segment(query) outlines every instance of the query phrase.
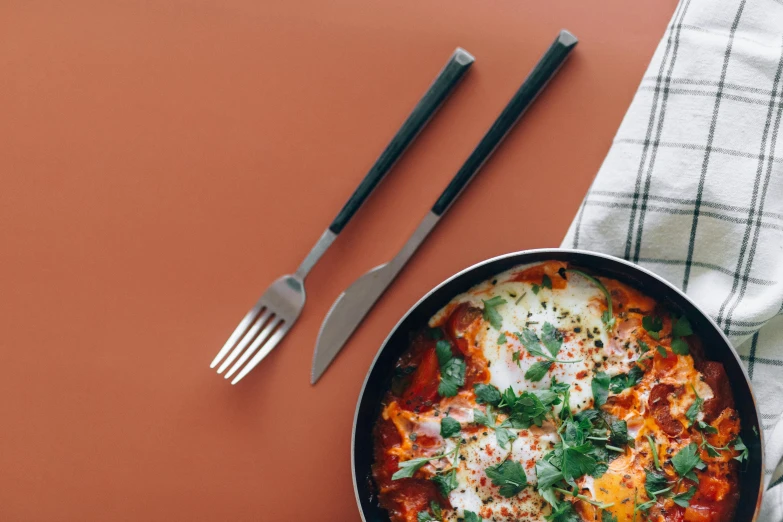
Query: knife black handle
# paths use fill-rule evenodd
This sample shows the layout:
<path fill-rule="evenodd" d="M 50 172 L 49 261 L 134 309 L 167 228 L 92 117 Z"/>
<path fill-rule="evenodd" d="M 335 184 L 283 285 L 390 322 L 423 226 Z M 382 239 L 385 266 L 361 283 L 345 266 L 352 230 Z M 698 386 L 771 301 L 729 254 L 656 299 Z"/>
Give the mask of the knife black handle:
<path fill-rule="evenodd" d="M 517 122 L 522 115 L 562 65 L 577 43 L 576 37 L 566 30 L 562 30 L 554 42 L 539 61 L 526 79 L 477 146 L 438 199 L 432 208 L 432 212 L 441 217 L 446 211 L 483 165 Z"/>
<path fill-rule="evenodd" d="M 339 234 L 344 227 L 419 133 L 425 126 L 458 84 L 474 61 L 474 57 L 463 49 L 457 48 L 447 63 L 424 95 L 420 100 L 362 181 L 328 228 L 335 234 Z"/>

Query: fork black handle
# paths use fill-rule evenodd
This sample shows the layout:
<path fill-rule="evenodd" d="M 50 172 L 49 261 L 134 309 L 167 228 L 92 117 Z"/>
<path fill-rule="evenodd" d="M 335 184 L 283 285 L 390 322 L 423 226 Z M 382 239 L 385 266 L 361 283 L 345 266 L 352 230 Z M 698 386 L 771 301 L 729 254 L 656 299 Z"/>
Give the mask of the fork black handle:
<path fill-rule="evenodd" d="M 345 226 L 419 133 L 426 125 L 455 88 L 474 61 L 474 57 L 463 49 L 457 48 L 432 84 L 395 135 L 328 228 L 335 234 L 339 234 Z"/>
<path fill-rule="evenodd" d="M 479 170 L 542 90 L 562 65 L 577 43 L 576 37 L 566 30 L 562 30 L 496 120 L 436 202 L 432 208 L 433 213 L 441 217 Z"/>

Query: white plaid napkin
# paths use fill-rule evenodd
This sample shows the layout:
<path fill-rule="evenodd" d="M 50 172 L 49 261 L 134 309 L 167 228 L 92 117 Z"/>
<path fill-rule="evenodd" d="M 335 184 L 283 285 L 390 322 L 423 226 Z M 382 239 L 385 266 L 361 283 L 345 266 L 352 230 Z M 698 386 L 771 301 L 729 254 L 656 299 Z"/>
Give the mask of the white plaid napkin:
<path fill-rule="evenodd" d="M 600 170 L 564 240 L 563 246 L 609 253 L 647 267 L 683 289 L 708 311 L 731 339 L 745 363 L 760 404 L 767 449 L 766 491 L 760 522 L 783 522 L 783 421 L 783 205 L 783 0 L 681 0 Z"/>

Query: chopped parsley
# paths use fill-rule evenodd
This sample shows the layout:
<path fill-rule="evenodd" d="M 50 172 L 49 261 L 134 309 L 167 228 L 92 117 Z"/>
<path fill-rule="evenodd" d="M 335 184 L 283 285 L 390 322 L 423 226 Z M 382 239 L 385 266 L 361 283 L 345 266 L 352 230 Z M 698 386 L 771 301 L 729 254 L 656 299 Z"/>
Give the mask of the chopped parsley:
<path fill-rule="evenodd" d="M 601 522 L 618 522 L 618 521 L 617 517 L 610 512 L 605 510 L 602 513 L 602 515 Z"/>
<path fill-rule="evenodd" d="M 488 300 L 483 300 L 484 307 L 483 312 L 483 317 L 491 326 L 497 330 L 500 330 L 502 326 L 502 317 L 496 308 L 508 302 L 503 297 L 499 296 L 496 296 Z"/>
<path fill-rule="evenodd" d="M 643 377 L 644 373 L 639 366 L 635 365 L 627 374 L 619 374 L 612 377 L 609 386 L 610 391 L 616 394 L 620 393 L 624 390 L 632 387 L 639 383 Z"/>
<path fill-rule="evenodd" d="M 459 387 L 465 384 L 465 364 L 464 360 L 453 356 L 451 346 L 448 341 L 442 340 L 436 343 L 436 353 L 439 363 L 441 376 L 438 391 L 439 395 L 443 397 L 451 397 L 456 395 Z"/>
<path fill-rule="evenodd" d="M 741 453 L 733 458 L 741 463 L 747 461 L 749 454 L 747 447 L 739 436 L 738 436 L 734 443 L 734 449 Z"/>
<path fill-rule="evenodd" d="M 509 430 L 510 427 L 514 427 L 510 420 L 505 421 L 499 425 L 496 425 L 496 418 L 492 410 L 491 404 L 486 406 L 486 413 L 478 409 L 474 409 L 474 422 L 495 430 L 496 438 L 500 447 L 506 450 L 509 442 L 513 442 L 519 436 L 514 432 Z"/>
<path fill-rule="evenodd" d="M 686 418 L 690 421 L 691 425 L 695 422 L 697 417 L 699 413 L 702 409 L 704 401 L 698 394 L 695 389 L 695 388 L 692 384 L 691 387 L 696 397 L 694 401 L 691 405 L 686 412 Z"/>
<path fill-rule="evenodd" d="M 691 486 L 687 491 L 677 494 L 672 497 L 672 500 L 678 505 L 685 508 L 689 507 L 689 502 L 696 492 L 697 488 L 695 486 Z"/>
<path fill-rule="evenodd" d="M 672 340 L 671 345 L 672 350 L 675 354 L 680 355 L 689 355 L 689 347 L 686 341 L 682 337 L 677 337 Z"/>
<path fill-rule="evenodd" d="M 506 335 L 505 332 L 500 332 L 502 333 L 498 336 L 497 343 L 498 345 L 502 345 L 506 343 L 507 341 Z"/>
<path fill-rule="evenodd" d="M 484 403 L 496 406 L 501 402 L 501 394 L 497 387 L 487 384 L 474 384 L 474 390 L 478 403 Z"/>
<path fill-rule="evenodd" d="M 441 421 L 440 433 L 443 438 L 449 438 L 454 436 L 460 433 L 461 427 L 460 423 L 456 420 L 446 415 Z"/>
<path fill-rule="evenodd" d="M 597 372 L 594 376 L 591 384 L 595 407 L 597 408 L 606 403 L 608 396 L 610 381 L 609 375 L 604 372 Z"/>
<path fill-rule="evenodd" d="M 527 485 L 527 477 L 520 463 L 514 461 L 506 460 L 500 464 L 486 468 L 485 472 L 495 486 L 499 486 L 499 491 L 501 495 L 507 498 L 513 497 L 523 490 Z"/>
<path fill-rule="evenodd" d="M 521 332 L 515 332 L 515 335 L 520 341 L 528 352 L 533 356 L 544 358 L 546 360 L 537 362 L 530 367 L 525 374 L 525 378 L 534 382 L 540 381 L 546 374 L 554 363 L 575 363 L 582 360 L 563 361 L 555 358 L 562 347 L 563 339 L 562 335 L 551 323 L 547 322 L 543 325 L 541 338 L 532 330 L 528 328 L 524 328 Z M 515 362 L 519 362 L 519 357 L 516 357 Z"/>
<path fill-rule="evenodd" d="M 398 463 L 398 469 L 392 476 L 392 480 L 398 480 L 404 478 L 410 478 L 422 467 L 432 460 L 438 460 L 444 458 L 449 458 L 453 461 L 456 461 L 459 455 L 460 446 L 459 441 L 453 450 L 447 453 L 441 453 L 433 456 L 423 457 L 402 461 Z"/>
<path fill-rule="evenodd" d="M 660 332 L 663 328 L 663 323 L 662 319 L 656 316 L 644 316 L 642 320 L 642 326 L 653 339 L 658 340 L 660 337 Z"/>
<path fill-rule="evenodd" d="M 464 518 L 465 522 L 482 522 L 482 519 L 475 513 L 471 511 L 465 509 L 464 513 L 465 517 Z"/>
<path fill-rule="evenodd" d="M 448 497 L 451 492 L 459 486 L 456 474 L 456 468 L 452 468 L 451 470 L 443 474 L 438 474 L 429 479 L 437 485 L 444 497 Z"/>
<path fill-rule="evenodd" d="M 682 337 L 692 335 L 693 331 L 690 324 L 688 320 L 684 315 L 675 322 L 672 328 L 672 337 Z"/>
<path fill-rule="evenodd" d="M 659 345 L 656 348 L 658 352 L 661 356 L 664 359 L 668 357 L 668 354 L 666 350 L 663 346 Z"/>
<path fill-rule="evenodd" d="M 692 443 L 682 448 L 671 460 L 673 466 L 680 476 L 698 482 L 698 478 L 695 474 L 694 469 L 703 469 L 705 466 L 698 453 L 698 447 L 696 443 Z"/>

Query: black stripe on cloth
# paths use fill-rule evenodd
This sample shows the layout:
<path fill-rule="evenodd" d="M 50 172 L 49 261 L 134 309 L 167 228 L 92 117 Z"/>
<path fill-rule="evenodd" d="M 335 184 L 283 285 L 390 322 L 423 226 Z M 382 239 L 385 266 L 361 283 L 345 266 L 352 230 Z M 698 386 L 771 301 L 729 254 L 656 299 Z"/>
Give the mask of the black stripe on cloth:
<path fill-rule="evenodd" d="M 766 162 L 767 167 L 758 203 L 758 216 L 755 227 L 747 226 L 745 237 L 753 230 L 753 235 L 744 274 L 750 274 L 760 234 L 761 224 L 761 217 L 766 201 L 766 197 L 772 173 L 773 161 Z M 775 101 L 783 72 L 783 40 L 781 50 L 781 55 L 773 83 L 773 94 L 770 101 L 767 120 L 762 141 L 762 154 L 766 149 L 766 145 L 768 130 L 775 106 Z M 726 326 L 730 327 L 733 314 L 745 295 L 747 284 L 743 280 L 738 296 L 732 301 L 733 295 L 728 297 L 719 311 L 719 320 L 725 305 L 729 307 L 726 316 Z M 769 158 L 774 158 L 783 109 L 781 105 L 777 103 L 777 112 L 770 142 Z M 757 185 L 765 163 L 760 161 L 757 176 Z M 742 265 L 742 259 L 740 258 L 738 271 Z M 755 188 L 754 190 L 754 204 L 755 202 Z"/>
<path fill-rule="evenodd" d="M 770 483 L 769 487 L 766 489 L 768 490 L 783 483 L 783 476 L 782 476 Z"/>
<path fill-rule="evenodd" d="M 783 367 L 783 360 L 757 357 L 754 357 L 754 364 L 759 363 L 757 364 L 762 364 L 779 367 Z M 744 361 L 749 361 L 749 357 L 744 355 L 740 355 L 740 359 Z"/>
<path fill-rule="evenodd" d="M 751 159 L 757 159 L 765 156 L 754 153 L 720 147 L 710 147 L 711 153 L 717 153 L 726 155 Z M 678 148 L 696 151 L 706 152 L 707 148 L 705 145 L 701 145 L 689 143 L 673 142 L 667 142 L 662 141 L 655 143 L 656 147 Z M 616 138 L 613 143 L 643 145 L 645 140 L 626 138 Z M 783 162 L 783 158 L 775 158 L 774 162 Z"/>
<path fill-rule="evenodd" d="M 773 92 L 768 89 L 764 89 L 756 87 L 743 85 L 734 83 L 727 82 L 723 84 L 724 90 L 734 90 L 740 92 L 758 94 L 766 96 L 770 96 Z M 692 85 L 704 87 L 717 87 L 719 82 L 711 80 L 687 78 L 672 78 L 670 83 L 680 85 Z M 652 76 L 645 76 L 642 81 L 654 81 L 656 77 Z M 649 90 L 652 88 L 646 88 Z"/>
<path fill-rule="evenodd" d="M 717 212 L 703 211 L 699 214 L 703 217 L 707 217 L 738 224 L 742 224 L 747 225 L 750 219 L 748 216 L 742 217 L 732 216 Z M 666 213 L 672 215 L 692 215 L 696 212 L 694 208 L 674 208 L 658 205 L 648 205 L 648 210 L 656 212 Z M 603 201 L 585 200 L 585 204 L 591 206 L 599 206 L 607 208 L 631 208 L 633 204 L 608 201 Z M 762 219 L 760 227 L 769 229 L 783 231 L 783 225 L 765 222 Z"/>
<path fill-rule="evenodd" d="M 641 258 L 640 258 L 638 263 L 660 264 L 677 266 L 686 264 L 684 260 L 674 259 Z M 712 270 L 733 277 L 734 273 L 728 269 L 715 264 L 697 261 L 693 261 L 691 265 L 701 268 Z M 759 285 L 766 286 L 771 286 L 776 284 L 776 281 L 756 278 L 749 278 L 749 282 Z"/>
<path fill-rule="evenodd" d="M 637 228 L 633 259 L 635 263 L 640 255 L 641 246 L 649 192 L 657 156 L 658 146 L 651 149 L 649 164 L 647 166 Z M 660 141 L 663 130 L 663 123 L 664 123 L 671 85 L 670 81 L 673 74 L 679 48 L 681 30 L 679 27 L 676 31 L 670 64 L 664 84 L 660 114 L 658 118 L 655 141 Z M 683 10 L 681 23 L 685 18 L 688 5 L 686 5 Z M 660 88 L 660 83 L 656 83 L 656 95 Z"/>
<path fill-rule="evenodd" d="M 668 93 L 672 95 L 689 95 L 707 97 L 714 97 L 718 95 L 716 91 L 697 90 L 669 88 Z M 723 99 L 747 103 L 751 104 L 768 106 L 770 103 L 769 99 L 766 100 L 724 93 L 722 95 Z M 639 90 L 644 91 L 655 91 L 659 88 L 650 86 L 651 87 L 640 87 Z M 778 102 L 773 105 L 783 105 L 783 102 Z"/>
<path fill-rule="evenodd" d="M 752 338 L 749 356 L 748 357 L 748 364 L 747 368 L 748 372 L 748 375 L 751 380 L 753 379 L 753 372 L 755 364 L 755 358 L 758 340 L 759 335 L 757 331 Z"/>
<path fill-rule="evenodd" d="M 750 207 L 744 207 L 703 200 L 701 206 L 745 214 L 750 213 Z M 648 199 L 669 203 L 674 203 L 684 205 L 691 205 L 695 204 L 695 199 L 677 198 L 650 194 Z M 594 195 L 621 198 L 631 198 L 635 195 L 630 192 L 625 192 L 601 190 L 595 190 L 589 192 L 588 198 Z M 783 213 L 765 211 L 761 214 L 766 217 L 783 221 Z"/>
<path fill-rule="evenodd" d="M 781 416 L 777 414 L 766 414 L 762 413 L 761 415 L 762 419 L 770 420 L 771 419 L 776 419 Z"/>
<path fill-rule="evenodd" d="M 735 35 L 746 1 L 741 0 L 731 27 L 722 66 L 717 95 L 715 101 L 712 118 L 709 129 L 696 198 L 686 261 L 684 271 L 682 289 L 687 292 L 694 252 L 700 211 L 700 202 L 702 197 L 711 154 L 711 148 L 713 144 L 722 95 L 722 87 L 726 77 Z"/>
<path fill-rule="evenodd" d="M 679 45 L 679 26 L 683 21 L 691 0 L 684 0 L 677 5 L 672 21 L 673 27 L 677 27 L 677 29 L 670 28 L 665 49 L 659 68 L 656 85 L 660 86 L 663 81 L 670 52 Z M 644 144 L 637 172 L 634 192 L 639 193 L 642 185 L 644 170 L 650 146 L 650 140 L 656 121 L 663 118 L 663 108 L 658 116 L 659 102 L 659 91 L 656 91 L 653 97 Z M 635 221 L 637 210 L 638 198 L 634 198 L 629 219 L 624 258 L 630 260 Z M 673 52 L 666 76 L 671 77 L 675 59 L 676 52 Z M 662 107 L 664 107 L 667 94 L 664 89 Z M 660 124 L 659 126 L 658 139 L 660 138 Z"/>

